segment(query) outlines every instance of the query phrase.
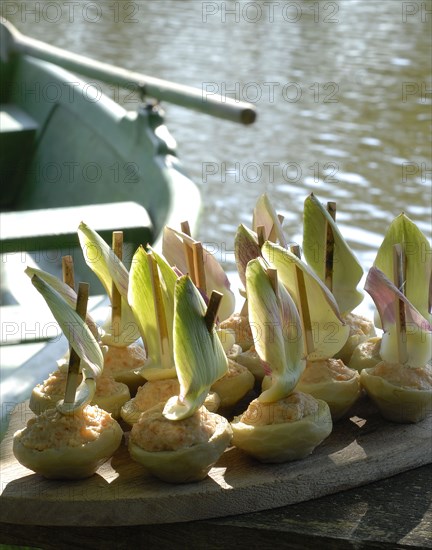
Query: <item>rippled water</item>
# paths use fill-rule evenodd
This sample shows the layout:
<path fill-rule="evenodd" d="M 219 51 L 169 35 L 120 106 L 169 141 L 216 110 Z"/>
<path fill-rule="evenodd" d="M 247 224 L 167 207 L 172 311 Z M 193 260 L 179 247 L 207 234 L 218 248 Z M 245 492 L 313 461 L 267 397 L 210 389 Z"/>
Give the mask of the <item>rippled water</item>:
<path fill-rule="evenodd" d="M 22 32 L 66 49 L 121 66 L 209 91 L 216 90 L 255 103 L 259 118 L 252 127 L 244 127 L 165 104 L 168 125 L 178 143 L 179 154 L 192 178 L 200 185 L 205 204 L 198 236 L 205 242 L 217 243 L 221 252 L 220 259 L 233 266 L 232 246 L 235 229 L 240 222 L 250 224 L 252 209 L 259 195 L 266 191 L 284 217 L 288 240 L 300 240 L 303 199 L 312 191 L 324 201 L 337 200 L 339 224 L 365 268 L 370 266 L 388 223 L 403 210 L 430 236 L 431 228 L 431 40 L 432 2 L 360 0 L 275 2 L 203 2 L 196 0 L 145 2 L 71 2 L 3 2 L 1 10 Z M 123 98 L 126 108 L 136 109 L 136 97 Z"/>

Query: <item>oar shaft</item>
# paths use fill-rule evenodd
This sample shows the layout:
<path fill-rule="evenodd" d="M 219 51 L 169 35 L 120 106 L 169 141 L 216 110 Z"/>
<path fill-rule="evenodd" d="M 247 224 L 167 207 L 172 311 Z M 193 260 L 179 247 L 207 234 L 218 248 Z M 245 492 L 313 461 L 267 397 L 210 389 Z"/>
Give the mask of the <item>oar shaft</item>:
<path fill-rule="evenodd" d="M 51 62 L 63 68 L 97 80 L 127 88 L 137 86 L 145 95 L 210 115 L 236 122 L 250 125 L 256 119 L 256 112 L 253 105 L 216 94 L 209 94 L 200 89 L 156 78 L 139 73 L 120 68 L 88 58 L 25 36 L 20 33 L 11 25 L 7 23 L 6 25 L 13 38 L 13 52 L 30 55 L 45 61 Z"/>

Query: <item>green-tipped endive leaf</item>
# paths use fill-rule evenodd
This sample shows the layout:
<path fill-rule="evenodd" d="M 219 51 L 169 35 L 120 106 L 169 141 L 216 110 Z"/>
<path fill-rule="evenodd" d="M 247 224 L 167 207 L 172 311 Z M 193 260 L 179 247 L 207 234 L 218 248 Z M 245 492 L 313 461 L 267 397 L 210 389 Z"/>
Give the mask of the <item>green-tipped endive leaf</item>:
<path fill-rule="evenodd" d="M 214 326 L 209 332 L 205 321 L 206 305 L 198 290 L 192 282 L 189 276 L 185 275 L 177 280 L 175 292 L 174 337 L 174 349 L 176 370 L 180 385 L 180 394 L 168 400 L 163 411 L 164 416 L 171 420 L 179 420 L 191 416 L 203 403 L 211 386 L 228 371 L 228 360 Z"/>
<path fill-rule="evenodd" d="M 110 322 L 104 324 L 104 329 L 105 333 L 102 339 L 103 343 L 107 345 L 112 345 L 120 347 L 126 346 L 136 341 L 139 336 L 139 330 L 133 314 L 127 301 L 129 278 L 128 270 L 100 235 L 83 222 L 81 222 L 78 229 L 78 235 L 85 260 L 87 264 L 100 280 L 111 301 L 112 301 L 112 287 L 113 282 L 121 296 L 121 314 L 119 332 L 118 336 L 111 334 L 111 329 Z"/>
<path fill-rule="evenodd" d="M 380 354 L 383 360 L 389 363 L 397 363 L 412 367 L 424 367 L 432 356 L 432 326 L 424 317 L 395 286 L 385 275 L 382 271 L 373 266 L 368 273 L 365 285 L 365 289 L 371 296 L 374 301 L 379 313 L 384 332 L 380 347 Z M 398 331 L 396 320 L 399 313 L 397 307 L 398 301 L 402 301 L 406 327 L 404 333 Z"/>
<path fill-rule="evenodd" d="M 234 244 L 236 264 L 240 280 L 245 288 L 246 286 L 246 269 L 249 262 L 250 261 L 261 256 L 261 251 L 256 233 L 252 231 L 242 224 L 239 224 L 235 237 Z"/>
<path fill-rule="evenodd" d="M 77 299 L 77 294 L 71 287 L 55 276 L 45 271 L 34 268 L 28 266 L 25 270 L 25 273 L 32 279 L 34 275 L 48 284 L 53 289 L 60 294 L 63 299 L 74 309 Z M 93 335 L 98 339 L 100 338 L 99 329 L 91 316 L 87 312 L 86 317 L 86 323 L 89 327 Z"/>
<path fill-rule="evenodd" d="M 263 194 L 258 200 L 254 209 L 252 226 L 255 233 L 260 225 L 264 227 L 266 239 L 275 240 L 268 237 L 273 234 L 282 247 L 287 247 L 287 242 L 280 222 L 276 212 L 267 195 L 268 194 Z"/>
<path fill-rule="evenodd" d="M 62 412 L 67 413 L 77 409 L 90 402 L 94 396 L 95 388 L 95 379 L 101 374 L 103 367 L 103 355 L 101 349 L 84 320 L 76 312 L 56 290 L 36 275 L 31 278 L 33 284 L 43 297 L 71 346 L 81 359 L 81 369 L 83 376 L 83 380 L 77 389 L 74 403 L 62 404 L 59 409 Z"/>
<path fill-rule="evenodd" d="M 313 343 L 313 351 L 307 351 L 307 359 L 312 361 L 332 357 L 342 348 L 349 336 L 349 327 L 343 323 L 337 304 L 333 296 L 313 271 L 299 258 L 288 250 L 267 241 L 262 248 L 263 256 L 270 266 L 277 269 L 280 282 L 284 285 L 293 299 L 297 307 L 301 311 L 301 304 L 297 269 L 302 270 L 311 324 Z M 304 340 L 306 343 L 306 335 L 304 334 Z M 303 319 L 305 314 L 301 312 Z"/>
<path fill-rule="evenodd" d="M 363 300 L 363 294 L 357 290 L 357 286 L 363 274 L 363 269 L 346 242 L 335 222 L 325 208 L 312 193 L 306 199 L 304 204 L 303 253 L 308 264 L 325 284 L 326 266 L 326 229 L 328 224 L 332 231 L 334 240 L 332 282 L 332 291 L 341 313 L 345 314 L 350 312 L 358 306 Z"/>
<path fill-rule="evenodd" d="M 169 325 L 169 313 L 167 321 L 166 310 L 173 310 L 173 306 L 166 306 L 172 296 L 171 281 L 171 274 L 168 278 L 168 283 L 163 277 L 160 269 L 157 265 L 160 284 L 157 297 L 153 288 L 152 278 L 149 261 L 149 255 L 155 258 L 152 252 L 148 254 L 143 247 L 139 247 L 134 255 L 129 276 L 129 283 L 128 300 L 138 325 L 147 353 L 149 360 L 140 372 L 146 379 L 151 380 L 175 377 L 175 372 L 173 356 L 172 333 L 171 325 Z M 157 316 L 156 301 L 160 295 L 160 301 L 159 305 L 163 319 Z M 162 321 L 163 327 L 158 326 Z"/>
<path fill-rule="evenodd" d="M 219 309 L 218 317 L 220 321 L 227 319 L 234 311 L 235 305 L 235 297 L 230 288 L 230 283 L 223 269 L 212 253 L 203 246 L 204 270 L 206 279 L 207 295 L 210 295 L 213 290 L 220 292 L 223 296 Z M 169 227 L 165 227 L 163 234 L 163 255 L 171 266 L 175 266 L 181 273 L 185 274 L 189 272 L 186 258 L 185 245 L 192 245 L 197 242 L 192 238 L 183 232 L 177 231 Z"/>
<path fill-rule="evenodd" d="M 261 360 L 271 370 L 272 378 L 272 386 L 262 393 L 258 399 L 263 402 L 275 402 L 289 395 L 297 384 L 305 365 L 303 358 L 303 342 L 300 318 L 295 304 L 282 284 L 277 283 L 277 292 L 275 292 L 263 260 L 257 259 L 249 261 L 246 272 L 246 286 L 248 298 L 249 319 L 254 329 L 254 342 L 256 350 Z"/>
<path fill-rule="evenodd" d="M 388 229 L 375 259 L 374 266 L 381 270 L 387 278 L 394 282 L 393 275 L 393 245 L 401 244 L 404 252 L 405 260 L 405 282 L 403 292 L 412 305 L 420 312 L 422 316 L 430 322 L 431 318 L 429 310 L 429 286 L 432 270 L 432 248 L 426 237 L 415 224 L 402 212 L 393 220 Z"/>

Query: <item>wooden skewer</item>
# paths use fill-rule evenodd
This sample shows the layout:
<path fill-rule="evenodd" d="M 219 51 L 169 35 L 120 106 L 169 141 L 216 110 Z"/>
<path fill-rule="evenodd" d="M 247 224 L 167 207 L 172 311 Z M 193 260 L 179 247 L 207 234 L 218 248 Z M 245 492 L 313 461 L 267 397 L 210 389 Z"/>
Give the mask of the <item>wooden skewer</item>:
<path fill-rule="evenodd" d="M 73 259 L 71 255 L 67 255 L 62 257 L 62 276 L 63 282 L 69 286 L 70 288 L 75 289 L 74 268 Z"/>
<path fill-rule="evenodd" d="M 296 273 L 296 278 L 299 300 L 299 310 L 306 349 L 306 355 L 308 355 L 314 351 L 314 344 L 312 327 L 305 283 L 303 271 L 296 265 L 295 267 Z"/>
<path fill-rule="evenodd" d="M 222 293 L 213 290 L 210 297 L 208 306 L 204 317 L 207 329 L 211 333 L 215 324 L 220 303 L 223 297 Z"/>
<path fill-rule="evenodd" d="M 279 295 L 278 286 L 278 280 L 277 271 L 276 269 L 268 268 L 267 271 L 268 276 L 272 287 L 275 294 L 277 296 Z"/>
<path fill-rule="evenodd" d="M 112 329 L 112 333 L 113 337 L 118 338 L 120 334 L 121 314 L 121 295 L 113 281 L 112 286 L 112 304 L 111 302 L 112 309 L 111 313 Z M 112 234 L 112 249 L 114 253 L 119 259 L 121 262 L 123 254 L 123 231 L 114 231 Z"/>
<path fill-rule="evenodd" d="M 157 264 L 152 254 L 153 253 L 147 253 L 147 258 L 149 266 L 155 307 L 155 312 L 158 330 L 162 367 L 167 368 L 172 368 L 169 346 L 168 328 L 164 309 Z"/>
<path fill-rule="evenodd" d="M 395 302 L 395 309 L 396 331 L 399 336 L 397 339 L 397 344 L 398 362 L 403 365 L 406 362 L 408 357 L 407 352 L 406 329 L 406 324 L 405 305 L 403 301 L 398 298 Z M 401 244 L 395 244 L 393 247 L 393 276 L 395 285 L 404 295 L 405 275 L 405 255 Z"/>
<path fill-rule="evenodd" d="M 432 312 L 432 271 L 431 274 L 429 284 L 429 288 L 428 305 L 428 310 L 431 314 Z"/>
<path fill-rule="evenodd" d="M 296 244 L 290 246 L 290 250 L 297 258 L 301 259 L 301 253 L 300 246 Z"/>
<path fill-rule="evenodd" d="M 186 258 L 186 261 L 189 274 L 194 284 L 196 279 L 195 275 L 194 262 L 193 251 L 189 244 L 184 240 L 183 245 Z M 181 222 L 181 231 L 188 236 L 191 237 L 191 233 L 190 228 L 188 221 L 183 221 L 185 222 Z"/>
<path fill-rule="evenodd" d="M 326 237 L 325 250 L 325 278 L 324 282 L 328 289 L 332 292 L 333 288 L 333 279 L 334 257 L 334 237 L 332 229 L 330 224 L 326 221 L 325 239 Z M 335 222 L 336 214 L 336 202 L 327 202 L 327 211 Z"/>
<path fill-rule="evenodd" d="M 257 229 L 258 244 L 260 248 L 261 248 L 266 240 L 265 226 L 258 226 Z"/>
<path fill-rule="evenodd" d="M 80 358 L 73 348 L 71 346 L 70 354 L 64 401 L 64 403 L 72 403 L 75 401 L 76 389 L 78 385 L 78 378 L 80 374 Z M 77 298 L 76 311 L 80 317 L 84 320 L 86 316 L 89 291 L 89 284 L 87 283 L 80 282 L 79 285 Z"/>
<path fill-rule="evenodd" d="M 75 290 L 75 286 L 74 267 L 73 260 L 72 256 L 68 255 L 62 257 L 62 278 L 64 283 L 74 290 Z M 89 329 L 96 340 L 98 342 L 100 337 L 99 335 L 97 326 L 91 318 L 87 315 L 86 320 Z"/>
<path fill-rule="evenodd" d="M 277 235 L 276 231 L 276 227 L 274 223 L 269 234 L 268 239 L 268 240 L 272 242 L 276 242 Z M 282 224 L 284 219 L 284 216 L 280 214 L 277 215 L 280 224 Z"/>
<path fill-rule="evenodd" d="M 193 260 L 194 270 L 195 279 L 192 279 L 195 284 L 202 292 L 206 293 L 206 278 L 204 266 L 204 253 L 203 248 L 201 242 L 197 242 L 192 245 Z"/>

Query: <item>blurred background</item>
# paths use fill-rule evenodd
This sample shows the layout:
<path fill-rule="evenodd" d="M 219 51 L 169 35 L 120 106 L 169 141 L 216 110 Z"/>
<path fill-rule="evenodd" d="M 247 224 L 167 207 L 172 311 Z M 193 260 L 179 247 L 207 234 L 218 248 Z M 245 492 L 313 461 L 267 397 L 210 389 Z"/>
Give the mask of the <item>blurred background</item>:
<path fill-rule="evenodd" d="M 2 2 L 1 14 L 27 35 L 110 64 L 203 89 L 203 95 L 217 93 L 255 104 L 259 115 L 255 125 L 245 127 L 166 104 L 166 123 L 178 144 L 178 154 L 191 178 L 200 186 L 204 204 L 198 238 L 208 244 L 229 270 L 234 269 L 233 239 L 238 223 L 251 224 L 252 211 L 258 197 L 265 191 L 283 217 L 288 241 L 301 241 L 303 200 L 312 191 L 323 201 L 336 200 L 338 224 L 365 269 L 370 267 L 387 226 L 394 217 L 404 210 L 430 238 L 431 232 L 431 128 L 432 108 L 431 57 L 432 1 L 408 2 L 398 0 L 280 1 L 203 1 L 198 0 L 57 2 L 43 1 Z M 140 100 L 137 93 L 103 86 L 103 90 L 130 110 L 136 109 Z"/>

